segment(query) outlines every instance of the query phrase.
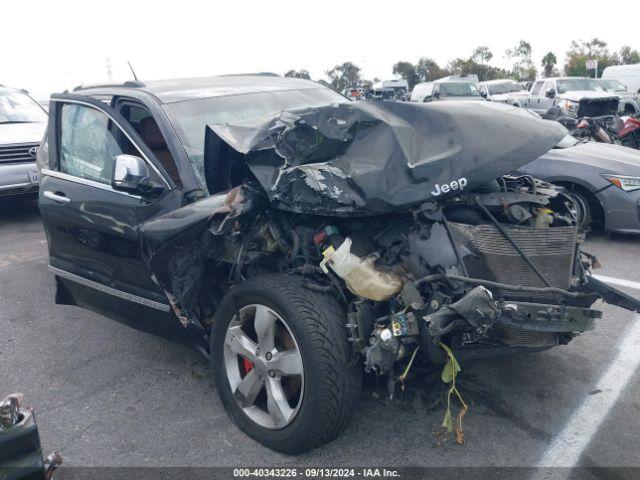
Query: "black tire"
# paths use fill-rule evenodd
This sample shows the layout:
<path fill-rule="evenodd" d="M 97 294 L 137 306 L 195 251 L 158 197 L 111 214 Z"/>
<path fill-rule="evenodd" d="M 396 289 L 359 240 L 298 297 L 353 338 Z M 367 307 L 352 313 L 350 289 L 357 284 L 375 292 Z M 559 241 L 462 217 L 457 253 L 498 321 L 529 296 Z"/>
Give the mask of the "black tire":
<path fill-rule="evenodd" d="M 347 323 L 345 310 L 335 298 L 302 287 L 300 279 L 282 274 L 272 274 L 254 278 L 233 288 L 225 297 L 216 313 L 211 332 L 211 361 L 216 387 L 224 407 L 236 425 L 249 436 L 273 450 L 289 454 L 297 454 L 319 446 L 336 438 L 347 426 L 359 401 L 362 385 L 362 371 L 358 363 L 353 363 L 345 324 Z M 225 335 L 229 324 L 237 311 L 244 306 L 253 304 L 265 305 L 275 311 L 286 321 L 298 345 L 304 369 L 304 392 L 301 405 L 294 419 L 284 428 L 277 430 L 264 428 L 245 414 L 234 398 L 224 366 L 223 356 Z"/>
<path fill-rule="evenodd" d="M 578 224 L 584 229 L 588 229 L 592 223 L 593 219 L 589 200 L 582 192 L 575 188 L 573 189 L 568 189 L 566 194 L 574 203 L 577 209 Z"/>

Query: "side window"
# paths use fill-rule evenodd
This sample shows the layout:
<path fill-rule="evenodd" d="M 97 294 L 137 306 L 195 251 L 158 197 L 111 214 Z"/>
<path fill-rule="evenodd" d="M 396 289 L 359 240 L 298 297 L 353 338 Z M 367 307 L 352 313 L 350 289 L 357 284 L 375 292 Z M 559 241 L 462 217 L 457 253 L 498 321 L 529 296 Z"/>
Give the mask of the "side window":
<path fill-rule="evenodd" d="M 547 81 L 544 85 L 542 89 L 542 95 L 546 95 L 546 92 L 551 89 L 554 89 L 554 83 L 551 81 Z"/>
<path fill-rule="evenodd" d="M 60 171 L 74 176 L 110 185 L 114 159 L 118 155 L 126 153 L 120 146 L 117 138 L 114 134 L 109 118 L 101 112 L 87 106 L 74 104 L 63 104 L 61 110 L 60 118 L 59 165 Z"/>
<path fill-rule="evenodd" d="M 538 95 L 541 89 L 543 82 L 541 81 L 536 81 L 533 86 L 530 93 L 532 94 L 530 95 Z"/>
<path fill-rule="evenodd" d="M 181 181 L 178 169 L 172 155 L 156 121 L 148 110 L 136 104 L 125 102 L 120 108 L 120 114 L 127 120 L 140 136 L 172 179 L 177 186 L 181 186 Z"/>

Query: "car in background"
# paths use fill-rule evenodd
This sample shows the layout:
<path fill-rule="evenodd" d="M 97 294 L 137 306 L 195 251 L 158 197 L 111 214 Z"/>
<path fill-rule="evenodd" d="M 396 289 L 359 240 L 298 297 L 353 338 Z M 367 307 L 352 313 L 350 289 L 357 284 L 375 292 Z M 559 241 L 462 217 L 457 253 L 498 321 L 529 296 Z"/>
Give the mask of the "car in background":
<path fill-rule="evenodd" d="M 504 103 L 518 107 L 522 106 L 521 102 L 525 103 L 529 95 L 529 92 L 522 84 L 510 79 L 498 79 L 489 81 L 481 82 L 477 85 L 481 95 L 486 99 L 492 101 Z"/>
<path fill-rule="evenodd" d="M 0 86 L 0 197 L 35 193 L 38 191 L 39 177 L 38 170 L 36 166 L 36 158 L 41 140 L 47 125 L 47 112 L 23 90 L 4 87 Z"/>
<path fill-rule="evenodd" d="M 613 93 L 620 97 L 619 109 L 619 113 L 630 115 L 636 115 L 640 112 L 640 108 L 638 102 L 638 93 L 628 90 L 626 86 L 619 81 L 614 79 L 598 79 L 598 83 L 602 86 L 603 89 L 610 93 Z"/>
<path fill-rule="evenodd" d="M 590 78 L 574 77 L 560 77 L 540 80 L 535 82 L 525 103 L 520 106 L 530 109 L 539 114 L 544 115 L 552 109 L 558 109 L 560 115 L 572 118 L 588 117 L 593 118 L 616 115 L 620 101 L 618 96 L 605 91 L 598 81 Z"/>
<path fill-rule="evenodd" d="M 640 64 L 634 64 L 630 65 L 618 65 L 606 67 L 604 70 L 601 78 L 606 80 L 613 79 L 618 81 L 626 86 L 629 91 L 640 94 Z"/>
<path fill-rule="evenodd" d="M 544 155 L 522 167 L 518 171 L 564 187 L 576 205 L 579 222 L 584 226 L 591 224 L 613 233 L 640 234 L 640 151 L 617 145 L 592 142 L 582 142 L 568 135 L 554 148 Z"/>
<path fill-rule="evenodd" d="M 393 79 L 391 80 L 384 80 L 373 84 L 371 90 L 372 97 L 379 99 L 389 99 L 404 100 L 409 89 L 408 81 L 404 79 Z"/>
<path fill-rule="evenodd" d="M 354 87 L 350 88 L 347 88 L 341 93 L 345 96 L 351 100 L 360 100 L 364 99 L 365 95 L 365 89 L 361 87 Z"/>
<path fill-rule="evenodd" d="M 485 100 L 480 94 L 475 84 L 467 81 L 442 81 L 438 80 L 433 82 L 424 82 L 415 85 L 412 91 L 410 101 L 415 102 L 448 101 L 470 100 L 481 101 Z"/>

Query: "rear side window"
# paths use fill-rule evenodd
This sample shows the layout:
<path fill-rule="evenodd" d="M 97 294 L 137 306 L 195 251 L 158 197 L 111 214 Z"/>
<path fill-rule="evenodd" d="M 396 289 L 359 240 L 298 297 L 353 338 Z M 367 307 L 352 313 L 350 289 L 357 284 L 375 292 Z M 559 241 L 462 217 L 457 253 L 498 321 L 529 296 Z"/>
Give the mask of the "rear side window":
<path fill-rule="evenodd" d="M 62 106 L 60 119 L 59 164 L 60 171 L 74 176 L 110 185 L 114 160 L 116 156 L 135 150 L 125 138 L 118 139 L 117 135 L 118 131 L 107 116 L 101 112 L 87 106 L 72 104 L 66 104 Z M 127 143 L 126 150 L 121 147 L 121 143 Z"/>
<path fill-rule="evenodd" d="M 543 83 L 542 81 L 539 81 L 535 82 L 531 90 L 531 95 L 538 95 L 541 89 Z"/>

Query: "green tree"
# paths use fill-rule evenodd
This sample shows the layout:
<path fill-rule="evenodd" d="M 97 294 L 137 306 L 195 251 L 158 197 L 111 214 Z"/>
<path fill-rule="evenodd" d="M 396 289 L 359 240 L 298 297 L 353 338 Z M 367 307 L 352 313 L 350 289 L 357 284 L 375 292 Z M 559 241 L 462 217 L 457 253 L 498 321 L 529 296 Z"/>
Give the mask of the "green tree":
<path fill-rule="evenodd" d="M 475 62 L 481 64 L 485 64 L 489 62 L 493 57 L 492 53 L 487 46 L 479 46 L 472 52 L 471 59 Z"/>
<path fill-rule="evenodd" d="M 333 89 L 340 92 L 349 87 L 356 86 L 361 82 L 361 68 L 349 61 L 342 64 L 334 66 L 333 68 L 325 72 Z"/>
<path fill-rule="evenodd" d="M 436 61 L 430 58 L 426 57 L 421 57 L 415 67 L 418 78 L 420 82 L 432 81 L 446 76 L 451 73 L 447 70 L 441 68 Z"/>
<path fill-rule="evenodd" d="M 396 63 L 393 67 L 393 74 L 401 76 L 403 79 L 407 80 L 410 89 L 412 89 L 415 84 L 418 83 L 419 79 L 416 68 L 411 62 L 401 61 Z"/>
<path fill-rule="evenodd" d="M 623 46 L 620 50 L 619 55 L 620 63 L 624 65 L 631 64 L 636 64 L 640 63 L 640 51 L 631 49 L 631 47 L 627 46 Z"/>
<path fill-rule="evenodd" d="M 461 75 L 470 75 L 474 74 L 478 76 L 479 81 L 484 81 L 503 78 L 507 78 L 511 77 L 511 73 L 501 68 L 493 67 L 485 64 L 477 63 L 472 56 L 471 58 L 466 59 L 462 58 L 457 58 L 449 62 L 447 69 L 448 69 L 450 74 Z"/>
<path fill-rule="evenodd" d="M 291 69 L 284 74 L 285 77 L 296 78 L 306 79 L 310 79 L 310 75 L 308 71 L 303 69 L 299 70 Z"/>
<path fill-rule="evenodd" d="M 587 72 L 586 65 L 587 60 L 595 58 L 598 62 L 598 75 L 601 75 L 603 71 L 607 66 L 619 64 L 620 60 L 616 53 L 611 54 L 608 49 L 607 43 L 597 38 L 586 41 L 582 40 L 578 41 L 572 41 L 566 55 L 566 59 L 564 67 L 565 74 L 571 76 L 593 76 L 595 72 Z"/>
<path fill-rule="evenodd" d="M 553 76 L 554 68 L 557 63 L 557 59 L 555 54 L 550 51 L 542 58 L 541 66 L 544 68 L 544 76 L 549 77 Z"/>
<path fill-rule="evenodd" d="M 514 60 L 513 69 L 513 76 L 520 81 L 530 81 L 535 80 L 537 72 L 532 57 L 532 48 L 529 42 L 521 39 L 516 47 L 512 49 L 507 49 L 505 53 L 507 57 Z"/>

